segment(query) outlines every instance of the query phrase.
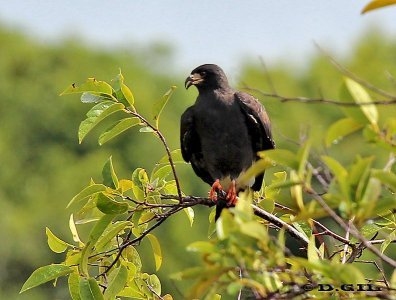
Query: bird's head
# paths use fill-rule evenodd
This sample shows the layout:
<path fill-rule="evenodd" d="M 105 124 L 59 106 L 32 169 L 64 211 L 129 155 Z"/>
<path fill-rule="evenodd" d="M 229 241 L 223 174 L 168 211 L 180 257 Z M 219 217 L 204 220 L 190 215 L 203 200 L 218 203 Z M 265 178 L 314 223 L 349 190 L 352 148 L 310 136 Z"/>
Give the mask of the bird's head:
<path fill-rule="evenodd" d="M 228 87 L 228 81 L 224 72 L 220 67 L 214 64 L 205 64 L 196 68 L 192 71 L 190 76 L 187 77 L 185 81 L 185 88 L 188 89 L 191 85 L 195 85 L 199 90 L 209 89 L 226 88 Z"/>

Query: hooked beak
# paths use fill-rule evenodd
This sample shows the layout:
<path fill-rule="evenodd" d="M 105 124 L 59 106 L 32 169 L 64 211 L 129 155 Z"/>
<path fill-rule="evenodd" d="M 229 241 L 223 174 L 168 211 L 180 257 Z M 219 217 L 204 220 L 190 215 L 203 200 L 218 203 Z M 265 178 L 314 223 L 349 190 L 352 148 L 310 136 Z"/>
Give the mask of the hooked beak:
<path fill-rule="evenodd" d="M 185 88 L 187 89 L 192 85 L 196 85 L 200 83 L 204 80 L 199 73 L 194 73 L 187 77 L 185 81 Z"/>

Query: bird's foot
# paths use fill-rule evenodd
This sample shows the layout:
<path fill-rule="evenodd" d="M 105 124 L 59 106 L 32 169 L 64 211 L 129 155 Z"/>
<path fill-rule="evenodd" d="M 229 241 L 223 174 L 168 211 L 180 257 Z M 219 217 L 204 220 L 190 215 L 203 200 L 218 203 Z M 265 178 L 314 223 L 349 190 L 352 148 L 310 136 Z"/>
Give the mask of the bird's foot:
<path fill-rule="evenodd" d="M 209 198 L 214 202 L 218 201 L 217 200 L 217 195 L 218 191 L 224 190 L 223 189 L 220 183 L 219 179 L 216 179 L 216 180 L 213 184 L 211 189 L 209 193 Z"/>
<path fill-rule="evenodd" d="M 237 202 L 237 198 L 236 185 L 235 180 L 232 180 L 231 185 L 229 187 L 228 192 L 226 197 L 227 201 L 227 206 L 235 206 L 236 202 Z"/>

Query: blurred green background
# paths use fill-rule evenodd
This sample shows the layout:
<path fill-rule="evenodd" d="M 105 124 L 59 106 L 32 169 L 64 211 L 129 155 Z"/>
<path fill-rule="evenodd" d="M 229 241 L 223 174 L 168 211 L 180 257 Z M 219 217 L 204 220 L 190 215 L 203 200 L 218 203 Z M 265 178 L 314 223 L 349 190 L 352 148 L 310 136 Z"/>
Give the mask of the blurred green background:
<path fill-rule="evenodd" d="M 91 177 L 100 181 L 102 165 L 111 154 L 119 178 L 129 178 L 135 167 L 145 167 L 149 172 L 164 153 L 159 142 L 149 134 L 140 134 L 133 129 L 101 147 L 97 143 L 97 129 L 79 146 L 77 138 L 77 129 L 90 105 L 80 103 L 78 96 L 59 97 L 60 92 L 73 82 L 79 83 L 90 77 L 108 81 L 115 77 L 120 67 L 135 97 L 136 107 L 143 115 L 149 115 L 151 106 L 172 85 L 179 86 L 162 115 L 161 126 L 172 150 L 178 148 L 179 116 L 195 99 L 196 91 L 185 91 L 182 85 L 187 74 L 176 70 L 167 73 L 163 68 L 173 55 L 172 45 L 154 44 L 146 49 L 127 47 L 106 50 L 90 47 L 78 40 L 66 39 L 51 43 L 41 43 L 23 32 L 0 26 L 0 157 L 2 165 L 0 171 L 0 258 L 0 299 L 69 299 L 64 279 L 55 290 L 49 283 L 18 296 L 19 289 L 33 270 L 40 266 L 62 261 L 62 255 L 54 255 L 46 245 L 45 226 L 49 227 L 53 232 L 66 241 L 72 241 L 68 228 L 69 211 L 64 208 L 70 199 L 88 183 Z M 325 97 L 337 99 L 342 76 L 318 51 L 302 66 L 291 59 L 284 59 L 267 65 L 267 75 L 258 57 L 241 60 L 237 78 L 232 84 L 240 88 L 245 85 L 265 91 L 272 91 L 268 82 L 268 73 L 278 94 L 289 96 Z M 314 137 L 317 151 L 323 150 L 324 128 L 343 115 L 339 108 L 330 105 L 306 104 L 292 102 L 282 103 L 275 99 L 259 97 L 269 113 L 273 124 L 274 136 L 278 146 L 293 149 L 297 147 L 289 140 L 298 140 L 301 133 L 308 132 Z M 181 214 L 168 220 L 154 233 L 160 238 L 164 259 L 159 275 L 165 292 L 171 292 L 178 299 L 177 289 L 184 291 L 189 283 L 171 282 L 168 275 L 198 262 L 198 258 L 184 249 L 190 242 L 207 238 L 209 208 L 196 208 L 195 224 L 191 228 L 185 215 Z M 372 29 L 362 34 L 339 61 L 363 78 L 391 92 L 396 92 L 396 38 Z M 182 187 L 186 194 L 205 195 L 209 187 L 196 178 L 189 165 L 177 165 Z M 344 159 L 372 149 L 361 148 L 358 143 L 349 142 L 333 146 L 329 151 L 343 154 Z M 139 247 L 146 271 L 154 272 L 153 257 L 144 241 Z M 396 113 L 395 108 L 381 107 L 381 121 Z M 376 163 L 381 164 L 381 156 Z M 102 128 L 110 124 L 105 122 Z"/>

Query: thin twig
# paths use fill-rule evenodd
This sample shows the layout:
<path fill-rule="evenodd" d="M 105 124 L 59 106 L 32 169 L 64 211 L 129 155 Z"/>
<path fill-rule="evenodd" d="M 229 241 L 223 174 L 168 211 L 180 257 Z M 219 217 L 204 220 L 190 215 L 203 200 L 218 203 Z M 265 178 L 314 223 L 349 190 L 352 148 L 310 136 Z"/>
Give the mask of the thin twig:
<path fill-rule="evenodd" d="M 311 219 L 312 221 L 315 225 L 323 230 L 324 231 L 319 234 L 327 235 L 330 236 L 339 241 L 352 247 L 354 247 L 354 245 L 347 239 L 346 239 L 332 231 L 324 225 L 318 221 L 314 219 Z M 275 203 L 275 207 L 279 208 L 279 209 L 287 211 L 291 213 L 296 214 L 296 212 L 292 209 L 286 206 L 282 205 L 278 203 Z"/>
<path fill-rule="evenodd" d="M 376 261 L 360 260 L 355 260 L 356 262 L 372 264 L 375 266 L 380 273 L 387 288 L 390 288 L 390 286 L 387 280 L 384 272 L 378 265 Z"/>
<path fill-rule="evenodd" d="M 291 101 L 312 104 L 316 103 L 323 104 L 329 104 L 341 106 L 355 107 L 359 106 L 374 105 L 390 105 L 396 103 L 396 99 L 394 98 L 391 100 L 377 100 L 370 102 L 359 102 L 361 103 L 353 102 L 347 102 L 331 99 L 319 97 L 320 98 L 297 97 L 289 97 L 274 93 L 265 92 L 258 89 L 253 88 L 246 86 L 243 88 L 248 91 L 256 93 L 264 97 L 268 97 L 277 99 L 283 102 L 293 102 Z"/>
<path fill-rule="evenodd" d="M 135 112 L 128 108 L 125 108 L 125 111 L 130 114 L 138 118 L 145 124 L 152 129 L 159 138 L 161 141 L 164 147 L 167 154 L 168 160 L 172 170 L 173 176 L 175 180 L 178 196 L 179 201 L 182 202 L 183 200 L 180 184 L 175 167 L 171 153 L 171 152 L 165 138 L 159 129 L 154 126 L 146 119 L 141 115 L 139 113 Z"/>
<path fill-rule="evenodd" d="M 396 100 L 396 96 L 387 92 L 383 90 L 363 79 L 359 77 L 345 67 L 340 64 L 328 53 L 316 43 L 315 44 L 316 46 L 323 55 L 342 73 L 365 87 L 370 90 L 380 95 L 388 98 L 394 100 Z"/>
<path fill-rule="evenodd" d="M 260 56 L 260 61 L 264 71 L 268 84 L 272 92 L 272 93 L 276 94 L 277 93 L 271 77 L 269 71 L 263 58 L 261 57 Z"/>
<path fill-rule="evenodd" d="M 290 235 L 299 240 L 303 243 L 305 247 L 308 246 L 309 240 L 292 226 L 279 218 L 271 214 L 255 205 L 252 205 L 254 212 L 254 214 L 258 216 L 263 219 L 264 219 L 273 224 L 279 228 L 284 228 Z"/>
<path fill-rule="evenodd" d="M 374 254 L 393 267 L 396 268 L 396 261 L 382 253 L 360 234 L 353 224 L 351 224 L 350 229 L 350 234 L 356 238 L 368 249 Z M 313 196 L 319 203 L 328 214 L 331 217 L 346 231 L 348 230 L 348 226 L 343 219 L 338 216 L 327 204 L 322 197 L 311 188 L 310 191 Z"/>

